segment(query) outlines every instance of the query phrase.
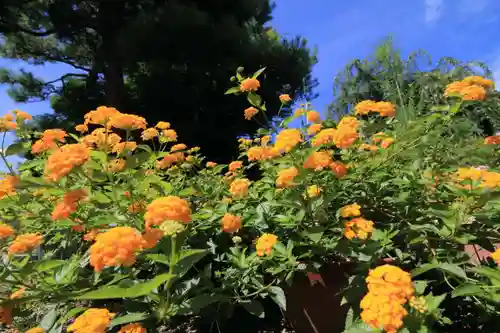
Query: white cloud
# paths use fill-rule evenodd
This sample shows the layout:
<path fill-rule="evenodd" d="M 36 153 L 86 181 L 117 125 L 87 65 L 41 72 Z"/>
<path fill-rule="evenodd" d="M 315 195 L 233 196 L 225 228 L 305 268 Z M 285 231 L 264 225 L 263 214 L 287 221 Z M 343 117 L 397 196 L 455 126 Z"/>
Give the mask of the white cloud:
<path fill-rule="evenodd" d="M 490 68 L 492 71 L 493 79 L 498 90 L 499 87 L 500 89 L 500 54 L 496 56 L 496 57 L 492 62 Z"/>
<path fill-rule="evenodd" d="M 443 0 L 425 0 L 425 19 L 426 23 L 432 23 L 438 20 L 441 16 L 443 8 Z"/>

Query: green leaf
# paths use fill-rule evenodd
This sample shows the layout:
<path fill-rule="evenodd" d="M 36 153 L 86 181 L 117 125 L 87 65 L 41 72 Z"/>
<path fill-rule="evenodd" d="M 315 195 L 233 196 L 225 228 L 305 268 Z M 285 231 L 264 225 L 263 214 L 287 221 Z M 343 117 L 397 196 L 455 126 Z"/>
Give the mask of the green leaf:
<path fill-rule="evenodd" d="M 265 67 L 263 68 L 262 68 L 257 71 L 253 74 L 252 78 L 256 79 L 257 78 L 265 71 L 266 67 Z"/>
<path fill-rule="evenodd" d="M 455 289 L 451 294 L 452 298 L 463 296 L 473 296 L 481 294 L 484 292 L 482 288 L 479 285 L 470 283 L 464 283 Z"/>
<path fill-rule="evenodd" d="M 69 311 L 63 316 L 60 317 L 58 321 L 60 323 L 66 323 L 67 320 L 74 317 L 78 314 L 83 312 L 87 310 L 87 308 L 85 307 L 75 307 Z"/>
<path fill-rule="evenodd" d="M 185 250 L 180 252 L 179 257 L 173 268 L 173 272 L 177 278 L 181 278 L 185 274 L 187 273 L 190 268 L 205 256 L 209 253 L 207 249 L 191 249 Z"/>
<path fill-rule="evenodd" d="M 273 286 L 269 288 L 270 295 L 271 297 L 278 306 L 285 311 L 286 311 L 286 297 L 284 292 L 282 288 L 277 286 Z"/>
<path fill-rule="evenodd" d="M 251 314 L 260 318 L 264 318 L 265 317 L 265 313 L 263 305 L 260 302 L 256 300 L 252 300 L 250 301 L 246 301 L 241 303 L 246 310 Z"/>
<path fill-rule="evenodd" d="M 437 309 L 444 299 L 446 298 L 447 294 L 443 294 L 438 296 L 433 296 L 432 294 L 428 294 L 430 295 L 425 296 L 426 303 L 428 307 L 428 311 L 432 313 L 433 312 Z"/>
<path fill-rule="evenodd" d="M 40 160 L 27 161 L 21 164 L 18 169 L 20 171 L 28 170 L 36 167 L 44 165 L 45 161 L 40 159 Z"/>
<path fill-rule="evenodd" d="M 177 311 L 177 315 L 187 315 L 198 314 L 201 310 L 209 305 L 220 301 L 225 298 L 219 295 L 207 294 L 201 294 L 187 300 L 181 303 L 179 310 Z"/>
<path fill-rule="evenodd" d="M 476 267 L 472 269 L 472 270 L 477 273 L 486 277 L 488 277 L 493 285 L 500 285 L 500 270 L 488 267 Z"/>
<path fill-rule="evenodd" d="M 17 142 L 10 145 L 6 148 L 5 155 L 8 156 L 17 155 L 21 155 L 25 153 L 30 149 L 31 145 L 29 142 Z"/>
<path fill-rule="evenodd" d="M 74 298 L 77 299 L 105 299 L 134 298 L 146 295 L 150 293 L 164 283 L 168 281 L 175 276 L 169 273 L 165 273 L 156 276 L 156 277 L 146 282 L 136 284 L 130 287 L 117 285 L 113 286 L 104 286 L 98 289 L 84 294 Z"/>
<path fill-rule="evenodd" d="M 55 305 L 42 319 L 40 323 L 40 327 L 48 331 L 52 328 L 56 320 L 57 312 L 57 308 Z"/>
<path fill-rule="evenodd" d="M 43 272 L 51 270 L 51 269 L 59 267 L 67 264 L 67 260 L 47 260 L 49 261 L 45 261 L 35 262 L 34 269 L 38 272 Z"/>
<path fill-rule="evenodd" d="M 261 97 L 258 95 L 254 93 L 250 93 L 247 95 L 247 99 L 249 103 L 255 107 L 260 108 L 262 101 Z"/>
<path fill-rule="evenodd" d="M 321 226 L 315 226 L 305 230 L 302 232 L 303 236 L 308 238 L 315 243 L 318 243 L 321 239 L 324 233 L 325 228 Z"/>
<path fill-rule="evenodd" d="M 149 260 L 167 265 L 169 265 L 170 262 L 168 257 L 166 255 L 162 254 L 148 254 L 144 257 Z"/>
<path fill-rule="evenodd" d="M 147 313 L 143 312 L 138 312 L 134 313 L 130 313 L 123 316 L 116 317 L 112 320 L 110 325 L 111 327 L 112 328 L 116 326 L 130 323 L 135 322 L 141 321 L 148 318 L 149 316 Z"/>
<path fill-rule="evenodd" d="M 416 268 L 411 272 L 413 278 L 424 273 L 432 269 L 436 269 L 447 272 L 462 278 L 466 279 L 467 277 L 465 272 L 463 269 L 456 265 L 448 263 L 428 263 Z"/>
<path fill-rule="evenodd" d="M 197 192 L 196 191 L 194 188 L 190 187 L 189 187 L 182 190 L 178 193 L 179 196 L 184 197 L 190 196 Z"/>
<path fill-rule="evenodd" d="M 105 152 L 97 150 L 92 150 L 91 152 L 91 156 L 94 160 L 95 159 L 103 165 L 106 164 L 107 160 L 107 155 Z"/>
<path fill-rule="evenodd" d="M 101 204 L 107 204 L 111 202 L 112 200 L 108 196 L 101 192 L 94 192 L 92 195 L 92 200 L 96 201 Z"/>
<path fill-rule="evenodd" d="M 413 282 L 414 288 L 417 295 L 422 295 L 425 291 L 426 287 L 427 289 L 428 282 L 424 280 L 418 280 Z"/>
<path fill-rule="evenodd" d="M 239 93 L 240 91 L 240 87 L 238 86 L 230 88 L 225 92 L 225 95 L 234 94 Z"/>

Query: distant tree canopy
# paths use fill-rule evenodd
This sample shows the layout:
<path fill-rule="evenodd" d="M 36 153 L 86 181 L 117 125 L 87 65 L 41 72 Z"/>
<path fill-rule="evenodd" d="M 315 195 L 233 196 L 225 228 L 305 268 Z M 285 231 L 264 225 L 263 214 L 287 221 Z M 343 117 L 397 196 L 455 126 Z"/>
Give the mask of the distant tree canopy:
<path fill-rule="evenodd" d="M 316 83 L 309 74 L 316 59 L 300 36 L 290 40 L 281 39 L 267 24 L 271 18 L 273 4 L 268 0 L 136 0 L 95 1 L 73 0 L 6 0 L 0 12 L 0 32 L 3 37 L 0 47 L 1 57 L 24 60 L 31 64 L 63 63 L 72 66 L 75 71 L 49 82 L 24 71 L 17 73 L 4 69 L 0 72 L 0 82 L 11 85 L 10 94 L 16 101 L 23 102 L 50 100 L 55 114 L 44 116 L 38 123 L 40 127 L 59 125 L 68 128 L 82 122 L 84 114 L 100 105 L 114 106 L 123 112 L 143 115 L 151 125 L 160 120 L 170 121 L 184 143 L 201 146 L 203 154 L 214 160 L 225 161 L 236 156 L 236 136 L 254 132 L 259 126 L 256 122 L 244 120 L 243 110 L 249 105 L 242 97 L 224 96 L 225 90 L 233 85 L 229 79 L 241 65 L 248 75 L 262 67 L 266 67 L 260 92 L 267 104 L 268 118 L 272 118 L 279 108 L 278 94 L 289 93 L 293 98 L 306 97 L 311 98 L 311 92 Z M 260 123 L 266 123 L 262 115 L 256 118 Z"/>
<path fill-rule="evenodd" d="M 365 60 L 357 59 L 346 65 L 343 71 L 334 78 L 334 99 L 329 108 L 330 115 L 334 116 L 348 113 L 353 105 L 363 100 L 390 101 L 400 106 L 398 114 L 399 120 L 408 121 L 430 111 L 432 106 L 444 104 L 445 99 L 443 95 L 446 85 L 450 83 L 472 75 L 478 75 L 490 78 L 492 74 L 485 64 L 478 62 L 463 62 L 450 57 L 441 58 L 437 63 L 433 63 L 430 57 L 424 51 L 417 51 L 410 54 L 407 59 L 403 59 L 399 51 L 393 47 L 392 41 L 388 39 L 377 47 L 374 53 Z M 494 130 L 500 130 L 500 111 L 498 107 L 498 93 L 494 92 L 489 101 L 467 107 L 465 116 L 477 125 L 478 129 L 490 136 Z"/>

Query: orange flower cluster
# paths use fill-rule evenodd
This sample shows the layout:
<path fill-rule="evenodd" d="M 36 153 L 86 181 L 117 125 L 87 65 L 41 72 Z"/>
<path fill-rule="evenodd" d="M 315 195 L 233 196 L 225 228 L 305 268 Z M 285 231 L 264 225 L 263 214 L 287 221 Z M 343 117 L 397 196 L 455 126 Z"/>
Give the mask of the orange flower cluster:
<path fill-rule="evenodd" d="M 45 329 L 38 327 L 34 327 L 36 328 L 32 328 L 26 331 L 25 333 L 44 333 L 45 331 Z"/>
<path fill-rule="evenodd" d="M 403 318 L 408 314 L 403 305 L 414 296 L 414 289 L 412 283 L 410 274 L 397 267 L 389 265 L 384 265 L 371 270 L 366 280 L 368 287 L 368 292 L 361 301 L 360 306 L 362 310 L 361 319 L 367 324 L 373 328 L 378 329 L 383 329 L 389 333 L 396 333 L 398 329 L 403 326 Z"/>
<path fill-rule="evenodd" d="M 159 133 L 157 129 L 155 128 L 149 128 L 145 130 L 144 130 L 141 135 L 141 138 L 146 141 L 154 138 L 159 136 Z"/>
<path fill-rule="evenodd" d="M 319 132 L 312 140 L 312 145 L 317 146 L 329 144 L 335 144 L 338 148 L 345 149 L 349 148 L 358 138 L 357 128 L 358 130 L 359 123 L 355 117 L 344 117 L 338 124 L 336 129 L 330 128 L 324 129 Z"/>
<path fill-rule="evenodd" d="M 320 151 L 318 152 L 313 152 L 306 160 L 304 164 L 304 168 L 309 169 L 313 169 L 316 171 L 320 171 L 327 167 L 333 162 L 331 156 L 331 152 Z"/>
<path fill-rule="evenodd" d="M 361 211 L 360 210 L 361 206 L 355 203 L 353 204 L 347 205 L 341 208 L 340 211 L 340 216 L 344 218 L 353 217 L 357 217 L 361 215 Z"/>
<path fill-rule="evenodd" d="M 123 159 L 114 159 L 110 161 L 109 160 L 107 167 L 107 171 L 114 173 L 120 172 L 125 169 L 126 163 L 127 162 Z"/>
<path fill-rule="evenodd" d="M 8 252 L 9 256 L 14 254 L 25 253 L 33 249 L 41 244 L 43 236 L 36 234 L 32 233 L 28 233 L 17 236 L 14 240 L 9 246 Z"/>
<path fill-rule="evenodd" d="M 275 148 L 281 152 L 288 152 L 292 150 L 298 144 L 303 141 L 302 134 L 299 129 L 283 129 L 276 137 Z"/>
<path fill-rule="evenodd" d="M 76 212 L 77 208 L 78 202 L 87 196 L 87 192 L 82 189 L 78 189 L 65 193 L 62 201 L 56 205 L 52 213 L 52 218 L 54 221 L 63 219 L 67 219 L 72 213 Z"/>
<path fill-rule="evenodd" d="M 13 235 L 15 231 L 10 225 L 4 223 L 0 223 L 0 239 L 8 238 L 9 237 Z"/>
<path fill-rule="evenodd" d="M 185 159 L 185 154 L 182 152 L 174 152 L 176 153 L 171 153 L 164 156 L 161 160 L 156 162 L 156 167 L 160 169 L 165 169 L 175 164 L 183 162 Z"/>
<path fill-rule="evenodd" d="M 381 143 L 381 147 L 384 149 L 388 148 L 395 140 L 394 138 L 390 137 L 386 134 L 383 132 L 378 132 L 372 136 L 372 142 L 375 143 Z M 363 149 L 366 150 L 373 150 L 371 149 Z M 372 149 L 374 150 L 378 150 L 378 148 L 376 149 Z"/>
<path fill-rule="evenodd" d="M 461 81 L 456 81 L 449 84 L 446 88 L 444 95 L 447 96 L 460 96 L 464 100 L 485 100 L 487 96 L 487 90 L 492 89 L 494 85 L 493 81 L 477 76 L 471 76 L 466 78 Z"/>
<path fill-rule="evenodd" d="M 337 162 L 335 161 L 330 164 L 330 168 L 337 178 L 339 178 L 339 179 L 343 177 L 348 174 L 348 169 L 346 165 L 341 162 Z"/>
<path fill-rule="evenodd" d="M 362 240 L 368 239 L 373 231 L 373 225 L 374 225 L 373 221 L 367 220 L 361 217 L 358 217 L 346 222 L 345 226 L 344 235 L 346 238 L 350 240 L 354 238 L 358 238 Z"/>
<path fill-rule="evenodd" d="M 217 163 L 209 161 L 209 162 L 206 163 L 206 167 L 208 168 L 212 168 L 218 165 L 217 164 Z"/>
<path fill-rule="evenodd" d="M 90 263 L 96 272 L 100 272 L 106 267 L 132 266 L 135 262 L 137 252 L 143 249 L 144 245 L 144 239 L 140 233 L 135 229 L 130 227 L 115 227 L 96 236 L 95 242 L 90 248 Z"/>
<path fill-rule="evenodd" d="M 260 111 L 254 107 L 248 107 L 248 108 L 244 110 L 244 117 L 246 120 L 250 120 Z"/>
<path fill-rule="evenodd" d="M 489 136 L 484 139 L 484 144 L 496 145 L 500 144 L 500 135 L 496 135 L 494 136 Z"/>
<path fill-rule="evenodd" d="M 121 142 L 121 138 L 118 134 L 114 133 L 107 129 L 103 128 L 96 129 L 87 136 L 83 137 L 82 142 L 89 147 L 95 147 L 98 149 L 107 151 L 112 149 L 116 145 Z"/>
<path fill-rule="evenodd" d="M 359 103 L 355 106 L 355 114 L 360 115 L 366 115 L 372 112 L 378 113 L 381 117 L 395 117 L 396 111 L 394 104 L 387 102 L 381 101 L 383 102 L 377 102 L 370 100 L 366 100 Z"/>
<path fill-rule="evenodd" d="M 241 228 L 242 224 L 242 218 L 239 216 L 233 215 L 229 213 L 226 213 L 223 217 L 221 222 L 222 230 L 223 231 L 229 233 L 235 232 L 239 230 Z"/>
<path fill-rule="evenodd" d="M 169 196 L 160 198 L 154 200 L 147 206 L 145 216 L 144 215 L 146 228 L 148 229 L 152 226 L 157 226 L 168 220 L 172 220 L 187 223 L 191 221 L 191 209 L 187 201 L 176 196 Z"/>
<path fill-rule="evenodd" d="M 33 118 L 29 113 L 16 109 L 11 112 L 15 115 L 16 119 L 16 121 L 21 122 L 25 120 L 32 120 Z"/>
<path fill-rule="evenodd" d="M 469 182 L 473 181 L 479 183 L 478 188 L 493 188 L 500 187 L 500 173 L 494 172 L 479 168 L 459 168 L 455 174 L 455 179 L 460 182 L 468 181 Z M 473 184 L 468 183 L 464 187 L 471 189 L 473 188 Z"/>
<path fill-rule="evenodd" d="M 137 146 L 136 142 L 132 141 L 128 141 L 124 142 L 121 142 L 114 145 L 113 146 L 112 152 L 119 154 L 121 154 L 125 152 L 130 152 L 134 151 L 137 147 Z"/>
<path fill-rule="evenodd" d="M 120 333 L 146 333 L 146 329 L 143 327 L 138 323 L 131 323 L 119 328 L 121 329 L 117 332 Z"/>
<path fill-rule="evenodd" d="M 240 84 L 240 91 L 244 92 L 248 92 L 257 91 L 260 87 L 260 83 L 258 79 L 252 78 L 245 78 Z"/>
<path fill-rule="evenodd" d="M 99 106 L 96 110 L 93 110 L 84 115 L 84 125 L 92 124 L 105 126 L 106 125 L 109 129 L 109 123 L 112 118 L 120 114 L 118 110 L 112 107 L 103 106 Z"/>
<path fill-rule="evenodd" d="M 315 111 L 308 111 L 306 114 L 306 118 L 308 122 L 313 123 L 320 123 L 321 121 L 321 116 L 319 112 Z"/>
<path fill-rule="evenodd" d="M 88 132 L 88 126 L 85 124 L 80 124 L 75 126 L 75 130 L 80 133 L 84 133 Z"/>
<path fill-rule="evenodd" d="M 281 94 L 279 97 L 280 102 L 284 104 L 291 102 L 292 99 L 291 98 L 289 95 L 290 94 Z"/>
<path fill-rule="evenodd" d="M 241 161 L 234 161 L 229 164 L 228 169 L 231 172 L 235 172 L 243 167 L 243 162 Z"/>
<path fill-rule="evenodd" d="M 45 166 L 45 175 L 48 180 L 57 181 L 64 177 L 71 172 L 73 168 L 83 165 L 90 158 L 90 150 L 85 144 L 68 144 L 61 147 L 50 155 Z"/>
<path fill-rule="evenodd" d="M 289 167 L 291 168 L 284 169 L 280 171 L 279 170 L 278 176 L 276 182 L 276 187 L 281 188 L 287 188 L 295 186 L 294 180 L 299 174 L 299 173 L 298 169 L 294 167 Z"/>
<path fill-rule="evenodd" d="M 74 322 L 67 328 L 67 332 L 82 333 L 105 333 L 111 321 L 115 316 L 115 314 L 106 309 L 98 308 L 91 308 L 86 310 L 83 314 L 76 318 Z"/>
<path fill-rule="evenodd" d="M 145 118 L 136 115 L 130 114 L 125 114 L 121 113 L 111 117 L 109 125 L 112 127 L 120 129 L 127 130 L 146 129 L 147 125 Z"/>
<path fill-rule="evenodd" d="M 322 130 L 322 125 L 320 124 L 312 124 L 308 127 L 307 132 L 307 133 L 310 137 L 311 136 L 317 133 Z"/>
<path fill-rule="evenodd" d="M 274 246 L 277 242 L 278 241 L 278 237 L 277 236 L 273 234 L 265 233 L 258 238 L 256 242 L 256 252 L 258 256 L 270 255 Z"/>
<path fill-rule="evenodd" d="M 244 197 L 248 195 L 248 190 L 250 183 L 251 182 L 247 179 L 235 179 L 231 184 L 229 189 L 233 197 L 238 198 Z"/>
<path fill-rule="evenodd" d="M 32 153 L 35 154 L 55 149 L 58 147 L 57 143 L 64 143 L 66 138 L 67 134 L 64 130 L 58 129 L 50 129 L 44 131 L 41 138 L 34 143 L 31 149 Z"/>
<path fill-rule="evenodd" d="M 162 131 L 162 135 L 168 140 L 173 142 L 177 141 L 177 132 L 175 130 L 171 129 L 166 129 Z"/>
<path fill-rule="evenodd" d="M 187 146 L 185 144 L 181 143 L 177 144 L 176 144 L 171 147 L 170 151 L 173 152 L 182 151 L 187 149 Z"/>
<path fill-rule="evenodd" d="M 7 132 L 13 130 L 14 130 L 18 127 L 17 126 L 16 122 L 13 122 L 14 118 L 12 114 L 7 114 L 1 117 L 0 118 L 0 132 Z"/>
<path fill-rule="evenodd" d="M 14 195 L 15 193 L 15 188 L 19 182 L 19 178 L 16 176 L 8 175 L 0 181 L 0 198 L 2 198 L 7 195 Z"/>
<path fill-rule="evenodd" d="M 359 146 L 359 150 L 362 151 L 378 151 L 379 148 L 375 145 L 363 143 Z"/>

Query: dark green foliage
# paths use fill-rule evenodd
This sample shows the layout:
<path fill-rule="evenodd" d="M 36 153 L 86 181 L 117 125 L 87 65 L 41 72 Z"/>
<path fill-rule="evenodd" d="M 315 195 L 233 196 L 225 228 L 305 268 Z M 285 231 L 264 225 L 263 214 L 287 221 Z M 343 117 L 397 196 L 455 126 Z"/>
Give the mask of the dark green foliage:
<path fill-rule="evenodd" d="M 403 121 L 415 120 L 417 116 L 429 113 L 431 107 L 445 104 L 443 93 L 447 84 L 471 75 L 478 75 L 491 78 L 491 71 L 481 62 L 464 62 L 448 57 L 442 58 L 435 64 L 424 51 L 416 51 L 410 54 L 407 59 L 403 59 L 399 51 L 393 47 L 392 41 L 388 39 L 378 47 L 370 57 L 364 60 L 357 59 L 346 65 L 344 69 L 334 80 L 334 99 L 329 109 L 331 115 L 340 115 L 348 113 L 351 107 L 360 101 L 370 99 L 378 101 L 384 100 L 393 102 L 399 106 L 398 118 Z M 498 93 L 493 91 L 487 103 L 471 104 L 466 107 L 466 116 L 487 134 L 491 135 L 494 129 L 500 129 L 500 113 L 498 109 Z"/>
<path fill-rule="evenodd" d="M 62 127 L 70 127 L 82 121 L 85 113 L 100 105 L 116 106 L 120 111 L 144 116 L 151 125 L 160 120 L 170 121 L 179 134 L 180 140 L 190 145 L 198 145 L 210 159 L 222 161 L 236 156 L 236 136 L 254 132 L 259 125 L 255 122 L 244 121 L 243 110 L 249 105 L 244 98 L 224 96 L 225 90 L 233 85 L 229 80 L 239 66 L 243 66 L 247 75 L 265 66 L 267 71 L 261 76 L 262 88 L 260 92 L 268 106 L 269 110 L 279 110 L 278 94 L 285 92 L 296 98 L 304 96 L 315 84 L 309 73 L 315 61 L 302 38 L 282 39 L 270 28 L 264 25 L 271 19 L 272 4 L 267 0 L 209 1 L 199 0 L 179 1 L 157 0 L 87 1 L 49 0 L 43 1 L 27 1 L 17 4 L 17 15 L 12 8 L 7 17 L 16 24 L 2 30 L 5 40 L 1 48 L 2 55 L 9 58 L 22 59 L 35 64 L 62 63 L 74 66 L 75 70 L 52 82 L 46 82 L 27 73 L 14 73 L 2 71 L 0 81 L 12 85 L 11 95 L 20 102 L 50 99 L 57 119 L 63 119 Z M 47 36 L 38 37 L 39 31 L 55 31 Z M 266 120 L 261 114 L 256 120 L 264 124 Z M 271 111 L 268 120 L 276 115 Z"/>

